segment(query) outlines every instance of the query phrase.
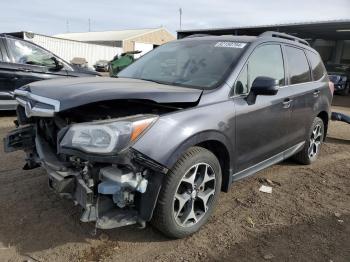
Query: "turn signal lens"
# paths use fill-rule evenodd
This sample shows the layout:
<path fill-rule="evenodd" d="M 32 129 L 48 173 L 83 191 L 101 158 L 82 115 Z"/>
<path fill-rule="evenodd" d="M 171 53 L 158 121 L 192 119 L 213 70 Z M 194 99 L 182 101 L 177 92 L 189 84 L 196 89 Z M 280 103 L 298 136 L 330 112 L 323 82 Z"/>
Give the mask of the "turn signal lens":
<path fill-rule="evenodd" d="M 131 137 L 131 141 L 135 141 L 152 123 L 156 120 L 156 117 L 152 118 L 150 118 L 138 120 L 132 123 L 132 130 Z"/>

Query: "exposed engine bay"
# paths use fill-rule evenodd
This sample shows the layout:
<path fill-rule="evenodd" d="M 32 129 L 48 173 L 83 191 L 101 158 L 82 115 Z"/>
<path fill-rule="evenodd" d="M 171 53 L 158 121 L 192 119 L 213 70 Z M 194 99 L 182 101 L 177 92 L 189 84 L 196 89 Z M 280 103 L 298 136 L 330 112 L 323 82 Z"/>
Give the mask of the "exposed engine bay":
<path fill-rule="evenodd" d="M 152 215 L 160 189 L 163 176 L 169 170 L 131 147 L 133 141 L 160 115 L 192 106 L 192 104 L 160 104 L 150 101 L 122 100 L 115 100 L 87 105 L 57 113 L 52 117 L 27 117 L 24 107 L 19 106 L 17 110 L 18 121 L 16 121 L 17 129 L 9 133 L 4 142 L 6 151 L 24 150 L 27 154 L 25 169 L 32 169 L 41 166 L 47 170 L 49 178 L 49 187 L 63 197 L 71 199 L 83 208 L 81 222 L 95 222 L 97 228 L 108 229 L 138 223 L 142 226 L 151 219 Z M 114 148 L 103 147 L 105 140 L 112 144 L 114 137 L 109 135 L 110 130 L 115 131 L 119 135 L 117 144 Z M 96 139 L 94 146 L 89 145 L 91 139 Z"/>

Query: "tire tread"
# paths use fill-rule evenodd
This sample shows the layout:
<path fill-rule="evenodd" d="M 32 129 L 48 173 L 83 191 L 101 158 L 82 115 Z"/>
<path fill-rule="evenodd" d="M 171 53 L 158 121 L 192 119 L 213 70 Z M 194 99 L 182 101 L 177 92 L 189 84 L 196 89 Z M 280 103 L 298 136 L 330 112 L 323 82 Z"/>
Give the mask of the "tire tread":
<path fill-rule="evenodd" d="M 195 146 L 190 148 L 186 151 L 169 171 L 166 176 L 163 182 L 162 188 L 159 195 L 157 204 L 151 222 L 155 227 L 166 235 L 175 238 L 181 238 L 189 235 L 185 232 L 181 233 L 174 233 L 173 227 L 166 218 L 167 214 L 165 212 L 165 207 L 166 203 L 165 200 L 167 196 L 167 188 L 171 187 L 175 181 L 176 177 L 175 175 L 179 172 L 186 163 L 188 161 L 196 155 L 204 153 L 206 154 L 210 154 L 216 159 L 215 155 L 207 149 L 201 147 Z"/>

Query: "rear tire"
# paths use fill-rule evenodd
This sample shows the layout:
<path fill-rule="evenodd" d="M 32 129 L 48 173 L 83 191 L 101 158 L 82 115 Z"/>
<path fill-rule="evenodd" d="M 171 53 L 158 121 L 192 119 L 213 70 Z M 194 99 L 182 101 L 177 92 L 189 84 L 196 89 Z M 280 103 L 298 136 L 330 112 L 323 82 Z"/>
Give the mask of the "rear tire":
<path fill-rule="evenodd" d="M 296 161 L 302 164 L 307 165 L 308 165 L 316 161 L 319 155 L 322 142 L 323 142 L 325 133 L 324 124 L 322 119 L 318 117 L 317 116 L 314 120 L 309 132 L 308 138 L 305 142 L 304 148 L 293 157 Z"/>
<path fill-rule="evenodd" d="M 153 225 L 167 236 L 173 238 L 182 238 L 192 234 L 199 230 L 200 227 L 205 224 L 212 213 L 220 192 L 222 179 L 219 161 L 213 153 L 204 148 L 198 147 L 191 147 L 185 152 L 170 171 L 166 174 L 152 221 Z"/>

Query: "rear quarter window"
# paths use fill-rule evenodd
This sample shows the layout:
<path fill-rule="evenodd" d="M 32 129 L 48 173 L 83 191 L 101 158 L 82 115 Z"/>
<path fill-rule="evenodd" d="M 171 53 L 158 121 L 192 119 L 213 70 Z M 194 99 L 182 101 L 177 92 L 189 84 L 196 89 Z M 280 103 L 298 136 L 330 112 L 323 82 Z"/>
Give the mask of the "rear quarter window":
<path fill-rule="evenodd" d="M 311 81 L 311 77 L 309 65 L 307 59 L 303 50 L 298 48 L 295 48 L 290 46 L 286 46 L 285 48 L 286 52 L 286 56 L 288 64 L 288 68 L 289 74 L 290 84 L 298 84 L 302 83 L 309 82 Z"/>
<path fill-rule="evenodd" d="M 310 63 L 312 72 L 313 80 L 316 81 L 322 78 L 326 73 L 326 71 L 320 56 L 317 54 L 311 51 L 306 50 Z"/>

